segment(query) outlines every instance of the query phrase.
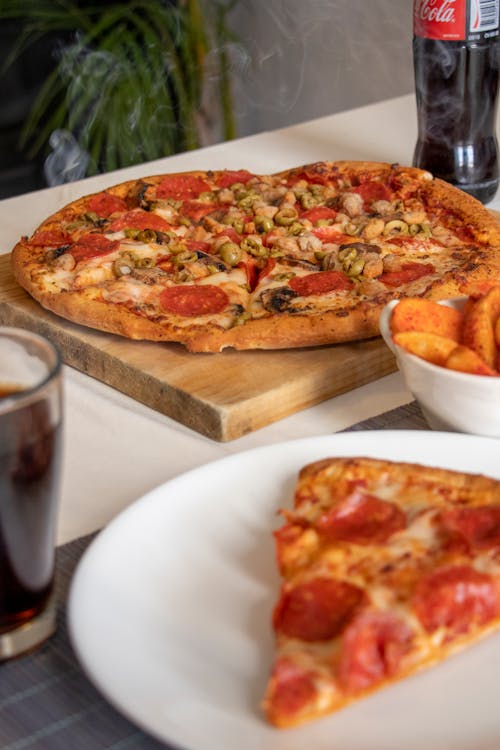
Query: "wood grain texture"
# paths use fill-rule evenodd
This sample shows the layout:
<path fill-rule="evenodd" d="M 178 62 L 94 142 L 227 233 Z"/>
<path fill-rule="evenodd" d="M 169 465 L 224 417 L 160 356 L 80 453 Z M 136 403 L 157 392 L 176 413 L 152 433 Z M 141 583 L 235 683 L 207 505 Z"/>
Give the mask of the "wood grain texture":
<path fill-rule="evenodd" d="M 22 289 L 12 277 L 9 255 L 0 256 L 0 323 L 24 328 L 43 334 L 58 346 L 67 364 L 105 383 L 202 434 L 218 441 L 232 440 L 329 398 L 370 382 L 397 369 L 394 357 L 380 338 L 369 341 L 308 349 L 240 352 L 226 350 L 219 354 L 195 354 L 187 352 L 181 345 L 134 341 L 85 328 L 62 319 L 45 310 Z"/>

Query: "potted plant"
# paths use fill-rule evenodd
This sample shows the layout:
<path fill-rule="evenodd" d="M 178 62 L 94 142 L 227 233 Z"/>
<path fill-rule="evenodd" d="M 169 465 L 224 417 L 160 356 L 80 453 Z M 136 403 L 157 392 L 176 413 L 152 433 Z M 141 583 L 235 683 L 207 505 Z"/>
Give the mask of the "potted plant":
<path fill-rule="evenodd" d="M 20 33 L 6 59 L 5 68 L 44 36 L 53 38 L 54 64 L 39 90 L 21 133 L 21 143 L 31 157 L 58 149 L 62 140 L 77 150 L 84 164 L 79 164 L 79 173 L 60 182 L 147 161 L 201 146 L 207 129 L 214 131 L 212 117 L 218 124 L 217 139 L 234 138 L 234 125 L 226 44 L 231 38 L 226 16 L 237 0 L 132 0 L 128 2 L 76 0 L 1 0 L 0 18 L 20 23 Z M 207 110 L 205 93 L 207 80 L 217 81 L 218 97 L 209 96 L 211 111 Z"/>

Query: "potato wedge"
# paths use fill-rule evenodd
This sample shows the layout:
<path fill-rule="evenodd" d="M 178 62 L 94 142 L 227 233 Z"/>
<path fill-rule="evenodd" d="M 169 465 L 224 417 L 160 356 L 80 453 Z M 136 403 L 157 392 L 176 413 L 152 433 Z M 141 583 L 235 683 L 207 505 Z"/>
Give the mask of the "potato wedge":
<path fill-rule="evenodd" d="M 432 333 L 416 331 L 405 331 L 394 334 L 393 338 L 394 342 L 409 352 L 434 364 L 444 366 L 451 352 L 458 346 L 455 340 Z"/>
<path fill-rule="evenodd" d="M 495 376 L 499 373 L 483 361 L 479 355 L 474 350 L 459 344 L 450 354 L 445 362 L 445 366 L 450 369 L 471 374 L 480 375 Z"/>
<path fill-rule="evenodd" d="M 495 335 L 496 345 L 499 350 L 500 350 L 500 317 L 498 317 L 495 323 Z"/>
<path fill-rule="evenodd" d="M 496 321 L 500 315 L 500 286 L 492 288 L 485 296 L 475 301 L 464 319 L 461 344 L 475 351 L 484 362 L 492 369 L 496 368 L 497 348 L 495 330 Z"/>
<path fill-rule="evenodd" d="M 392 313 L 390 325 L 392 334 L 401 332 L 418 331 L 431 333 L 459 342 L 462 327 L 463 317 L 462 312 L 446 306 L 441 305 L 432 300 L 408 297 L 401 300 L 395 307 Z"/>

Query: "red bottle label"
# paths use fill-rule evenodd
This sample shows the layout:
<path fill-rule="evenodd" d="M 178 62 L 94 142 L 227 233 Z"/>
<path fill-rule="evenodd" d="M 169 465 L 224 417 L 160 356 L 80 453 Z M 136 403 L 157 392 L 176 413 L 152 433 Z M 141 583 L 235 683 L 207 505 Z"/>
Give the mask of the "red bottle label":
<path fill-rule="evenodd" d="M 467 0 L 415 0 L 414 7 L 414 31 L 417 36 L 431 39 L 454 40 L 464 40 L 468 37 L 466 31 L 467 9 Z"/>
<path fill-rule="evenodd" d="M 414 32 L 416 36 L 432 39 L 456 41 L 467 40 L 471 41 L 498 37 L 499 26 L 500 0 L 414 0 Z"/>

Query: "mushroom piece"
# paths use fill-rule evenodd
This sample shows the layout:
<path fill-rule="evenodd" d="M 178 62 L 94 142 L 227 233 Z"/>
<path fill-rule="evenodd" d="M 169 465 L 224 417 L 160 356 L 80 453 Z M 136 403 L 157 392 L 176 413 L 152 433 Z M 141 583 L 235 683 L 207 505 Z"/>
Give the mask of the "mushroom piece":
<path fill-rule="evenodd" d="M 131 270 L 130 277 L 142 282 L 147 285 L 153 285 L 157 283 L 160 283 L 167 278 L 166 272 L 156 266 L 151 268 L 135 268 Z"/>
<path fill-rule="evenodd" d="M 197 257 L 197 261 L 203 265 L 215 267 L 217 271 L 227 271 L 229 266 L 225 264 L 221 258 L 211 255 L 202 251 L 197 250 L 195 253 Z"/>
<path fill-rule="evenodd" d="M 285 256 L 281 259 L 281 263 L 296 267 L 300 267 L 304 268 L 313 272 L 318 270 L 317 264 L 301 258 L 295 258 L 291 256 Z"/>
<path fill-rule="evenodd" d="M 284 287 L 276 287 L 262 291 L 260 299 L 264 309 L 270 312 L 282 312 L 286 311 L 292 299 L 298 296 L 296 292 L 290 288 L 282 286 Z"/>

